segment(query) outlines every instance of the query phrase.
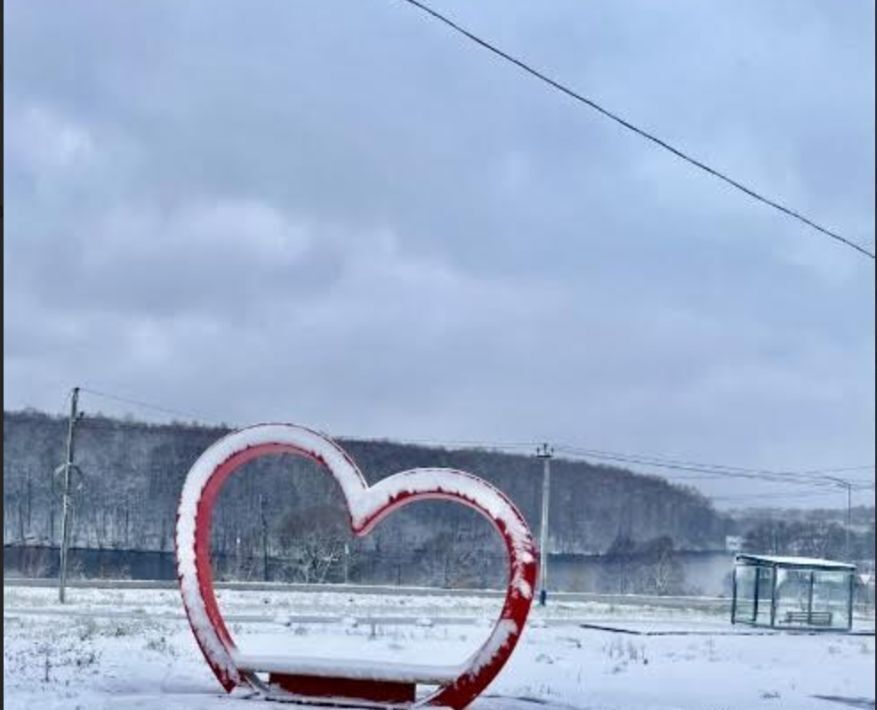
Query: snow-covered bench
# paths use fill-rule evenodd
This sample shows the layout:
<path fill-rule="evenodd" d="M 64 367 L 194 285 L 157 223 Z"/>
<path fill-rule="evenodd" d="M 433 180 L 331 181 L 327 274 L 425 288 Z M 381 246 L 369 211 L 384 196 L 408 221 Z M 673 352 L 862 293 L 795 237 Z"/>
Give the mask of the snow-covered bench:
<path fill-rule="evenodd" d="M 236 652 L 234 656 L 235 663 L 240 670 L 247 673 L 269 673 L 268 686 L 278 686 L 286 692 L 309 697 L 352 697 L 375 702 L 409 703 L 416 699 L 416 685 L 445 685 L 456 679 L 462 671 L 461 667 L 354 659 L 324 659 L 308 657 L 254 655 Z"/>

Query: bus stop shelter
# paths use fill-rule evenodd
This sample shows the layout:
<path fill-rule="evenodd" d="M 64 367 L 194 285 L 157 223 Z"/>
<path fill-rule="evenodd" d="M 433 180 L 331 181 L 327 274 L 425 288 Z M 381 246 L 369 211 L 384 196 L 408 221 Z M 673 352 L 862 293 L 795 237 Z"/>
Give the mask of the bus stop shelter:
<path fill-rule="evenodd" d="M 732 624 L 741 623 L 764 627 L 821 630 L 850 630 L 852 626 L 853 593 L 856 568 L 853 564 L 815 558 L 744 554 L 737 554 L 735 561 L 731 618 Z"/>

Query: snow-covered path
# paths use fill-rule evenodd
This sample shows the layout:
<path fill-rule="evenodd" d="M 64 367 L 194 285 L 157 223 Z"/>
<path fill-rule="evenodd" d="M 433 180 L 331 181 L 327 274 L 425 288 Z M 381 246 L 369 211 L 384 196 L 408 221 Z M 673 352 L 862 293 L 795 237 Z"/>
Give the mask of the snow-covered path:
<path fill-rule="evenodd" d="M 692 613 L 608 608 L 581 604 L 537 609 L 511 661 L 473 710 L 585 710 L 692 710 L 874 707 L 874 637 L 841 635 L 727 635 L 730 628 L 724 619 Z M 252 710 L 252 701 L 240 695 L 228 697 L 221 693 L 195 644 L 175 594 L 157 590 L 74 590 L 68 608 L 80 615 L 59 614 L 52 589 L 4 588 L 4 701 L 8 708 L 142 708 L 152 710 Z M 261 619 L 261 623 L 231 622 L 243 650 L 438 663 L 461 661 L 489 632 L 481 618 L 495 613 L 496 600 L 431 597 L 370 598 L 366 595 L 222 592 L 221 604 L 226 613 Z M 702 634 L 690 636 L 637 636 L 577 627 L 579 619 L 640 629 L 690 629 Z M 357 623 L 355 619 L 384 615 L 408 616 L 412 624 Z M 290 615 L 331 616 L 329 623 L 299 623 Z"/>

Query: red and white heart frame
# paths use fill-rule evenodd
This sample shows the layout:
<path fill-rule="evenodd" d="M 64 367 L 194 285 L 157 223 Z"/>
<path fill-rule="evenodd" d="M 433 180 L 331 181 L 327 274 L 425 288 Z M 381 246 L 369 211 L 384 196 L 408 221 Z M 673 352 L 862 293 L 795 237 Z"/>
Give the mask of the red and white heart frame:
<path fill-rule="evenodd" d="M 199 647 L 220 683 L 229 692 L 239 685 L 265 691 L 266 685 L 253 673 L 236 664 L 237 648 L 224 622 L 215 597 L 210 559 L 211 515 L 222 486 L 233 472 L 248 462 L 265 455 L 289 453 L 307 457 L 324 466 L 340 486 L 348 510 L 351 528 L 357 536 L 366 535 L 381 519 L 405 505 L 418 500 L 441 499 L 461 503 L 483 514 L 504 539 L 509 565 L 508 584 L 503 607 L 490 635 L 459 669 L 459 674 L 426 697 L 416 700 L 413 707 L 435 705 L 463 709 L 495 678 L 512 652 L 524 628 L 536 585 L 537 554 L 532 535 L 522 515 L 501 491 L 473 474 L 451 469 L 426 468 L 407 470 L 390 476 L 369 487 L 355 463 L 336 443 L 315 431 L 293 424 L 262 424 L 233 432 L 210 446 L 191 467 L 185 480 L 178 512 L 175 540 L 179 581 L 185 610 Z"/>

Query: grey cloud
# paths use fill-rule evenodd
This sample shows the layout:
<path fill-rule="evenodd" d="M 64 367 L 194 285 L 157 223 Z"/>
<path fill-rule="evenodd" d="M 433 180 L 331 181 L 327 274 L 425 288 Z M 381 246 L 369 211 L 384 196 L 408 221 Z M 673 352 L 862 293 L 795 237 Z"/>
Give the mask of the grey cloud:
<path fill-rule="evenodd" d="M 76 381 L 241 423 L 278 417 L 299 419 L 340 433 L 425 438 L 570 439 L 605 448 L 673 453 L 740 464 L 804 468 L 874 460 L 873 270 L 870 264 L 696 172 L 395 2 L 267 2 L 256 11 L 236 3 L 77 3 L 76 7 L 23 1 L 7 4 L 4 313 L 5 406 L 56 406 Z M 670 140 L 863 241 L 874 238 L 874 8 L 810 2 L 711 4 L 675 3 L 443 4 L 459 20 Z"/>

